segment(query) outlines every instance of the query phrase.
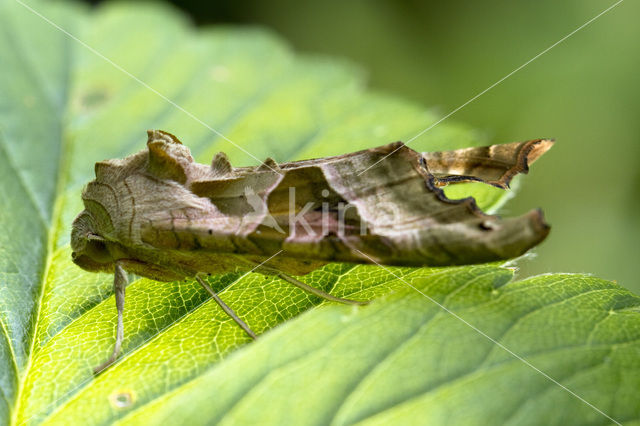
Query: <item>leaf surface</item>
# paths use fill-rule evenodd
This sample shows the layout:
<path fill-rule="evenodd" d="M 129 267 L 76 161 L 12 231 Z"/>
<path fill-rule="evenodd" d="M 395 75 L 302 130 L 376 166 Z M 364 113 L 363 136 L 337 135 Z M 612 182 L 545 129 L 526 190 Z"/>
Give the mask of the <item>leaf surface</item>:
<path fill-rule="evenodd" d="M 490 333 L 509 327 L 509 318 L 527 307 L 528 299 L 518 298 L 518 284 L 507 284 L 515 296 L 499 299 L 487 282 L 506 281 L 509 271 L 492 266 L 444 269 L 381 269 L 373 266 L 329 265 L 304 278 L 305 282 L 343 297 L 373 299 L 394 294 L 367 308 L 355 309 L 324 305 L 291 322 L 282 323 L 321 303 L 282 281 L 254 274 L 211 277 L 210 282 L 224 300 L 260 334 L 278 326 L 253 345 L 194 282 L 161 283 L 139 278 L 127 287 L 124 354 L 116 365 L 95 379 L 90 371 L 108 355 L 114 340 L 115 309 L 110 276 L 82 271 L 70 261 L 69 236 L 71 221 L 81 209 L 80 190 L 93 176 L 93 164 L 100 160 L 123 157 L 144 148 L 145 129 L 162 128 L 180 136 L 200 162 L 207 163 L 217 151 L 225 151 L 235 165 L 251 165 L 271 155 L 278 161 L 333 155 L 410 138 L 440 117 L 416 105 L 364 90 L 362 74 L 351 65 L 329 58 L 293 55 L 285 43 L 265 30 L 248 28 L 195 29 L 172 10 L 156 5 L 113 4 L 90 11 L 66 2 L 20 2 L 0 0 L 0 194 L 5 203 L 0 216 L 0 372 L 0 423 L 27 424 L 137 422 L 176 420 L 167 407 L 189 406 L 185 420 L 242 422 L 263 414 L 280 423 L 279 411 L 290 411 L 291 421 L 311 411 L 315 422 L 383 421 L 390 414 L 404 420 L 429 412 L 434 422 L 444 419 L 449 407 L 485 396 L 482 388 L 455 387 L 454 373 L 469 370 L 503 389 L 516 380 L 510 371 L 485 367 L 504 356 L 497 348 L 451 325 L 434 331 L 432 324 L 451 321 L 392 274 L 420 285 L 434 298 L 488 312 L 477 325 Z M 614 284 L 576 276 L 565 281 L 605 287 L 581 317 L 556 312 L 540 322 L 594 325 L 611 299 L 636 300 Z M 418 150 L 453 149 L 487 142 L 469 128 L 449 122 L 439 125 L 411 145 Z M 620 392 L 605 396 L 588 387 L 591 399 L 623 416 L 637 416 Z M 568 350 L 580 365 L 617 345 L 605 339 Z M 439 411 L 408 398 L 431 386 L 447 382 Z M 637 330 L 637 312 L 630 308 L 619 317 L 632 324 L 616 334 L 626 351 L 638 351 L 632 342 Z M 493 188 L 474 185 L 464 195 L 473 194 L 485 209 L 495 208 L 505 197 Z M 510 332 L 517 350 L 544 353 L 551 344 L 542 337 L 521 348 L 530 335 Z M 407 339 L 414 360 L 383 361 L 386 353 Z M 569 291 L 538 283 L 536 304 Z M 308 405 L 292 412 L 286 405 L 305 394 Z M 555 374 L 558 360 L 542 358 L 540 364 Z M 538 383 L 520 364 L 513 370 Z M 612 362 L 610 372 L 621 375 L 621 362 Z M 391 373 L 407 376 L 392 386 Z M 485 417 L 499 408 L 485 404 Z M 474 353 L 488 356 L 480 365 Z M 631 386 L 638 376 L 624 375 Z M 610 387 L 619 381 L 598 379 Z M 265 382 L 271 370 L 281 371 Z M 315 392 L 308 384 L 320 380 Z M 483 411 L 476 404 L 468 412 Z M 638 367 L 627 358 L 630 370 Z"/>
<path fill-rule="evenodd" d="M 400 277 L 445 307 L 446 311 L 409 286 L 362 309 L 331 305 L 308 312 L 249 347 L 245 347 L 191 382 L 131 412 L 123 419 L 122 424 L 175 421 L 175 412 L 180 412 L 179 424 L 204 424 L 209 420 L 225 424 L 355 424 L 372 425 L 399 424 L 514 425 L 611 424 L 606 417 L 568 391 L 572 392 L 625 425 L 638 420 L 637 388 L 640 383 L 640 370 L 637 363 L 640 346 L 640 298 L 610 282 L 584 275 L 563 274 L 540 276 L 509 284 L 513 271 L 494 266 L 471 266 L 428 272 L 420 270 L 403 276 L 399 270 L 377 272 L 394 281 Z M 564 388 L 545 377 L 541 371 L 558 381 Z"/>

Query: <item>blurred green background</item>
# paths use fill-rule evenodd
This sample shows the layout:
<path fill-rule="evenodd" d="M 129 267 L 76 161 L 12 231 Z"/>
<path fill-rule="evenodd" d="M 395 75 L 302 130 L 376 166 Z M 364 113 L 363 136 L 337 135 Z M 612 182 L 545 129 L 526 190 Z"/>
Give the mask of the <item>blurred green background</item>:
<path fill-rule="evenodd" d="M 536 164 L 529 176 L 521 181 L 520 193 L 501 212 L 510 215 L 523 213 L 533 207 L 542 206 L 553 228 L 550 236 L 535 252 L 537 257 L 519 262 L 521 276 L 547 272 L 587 272 L 616 281 L 640 294 L 640 280 L 636 278 L 640 236 L 640 143 L 640 48 L 639 2 L 627 0 L 449 118 L 472 125 L 483 131 L 494 144 L 549 136 L 557 139 L 554 149 Z M 173 2 L 199 24 L 257 24 L 273 29 L 302 53 L 319 53 L 346 58 L 362 66 L 368 72 L 371 89 L 390 93 L 438 110 L 444 116 L 616 2 L 599 0 L 531 1 L 416 1 L 366 0 L 308 2 L 277 0 L 219 3 L 197 1 Z"/>

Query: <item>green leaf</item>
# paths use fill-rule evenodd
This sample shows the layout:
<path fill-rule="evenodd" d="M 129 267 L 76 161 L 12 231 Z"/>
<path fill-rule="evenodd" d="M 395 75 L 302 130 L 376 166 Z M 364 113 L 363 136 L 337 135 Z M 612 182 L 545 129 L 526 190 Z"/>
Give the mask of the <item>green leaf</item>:
<path fill-rule="evenodd" d="M 540 370 L 621 423 L 638 419 L 637 389 L 640 384 L 638 357 L 640 353 L 640 299 L 613 283 L 588 276 L 563 274 L 542 276 L 508 284 L 513 272 L 496 266 L 476 266 L 427 271 L 419 270 L 404 275 L 400 269 L 373 272 L 394 281 L 405 280 L 446 308 L 449 313 L 408 285 L 396 293 L 365 308 L 327 306 L 307 313 L 233 355 L 194 380 L 147 404 L 132 408 L 121 424 L 162 424 L 176 420 L 175 413 L 180 413 L 179 424 L 355 424 L 548 424 L 610 424 L 606 417 L 536 370 Z M 530 362 L 530 366 L 506 351 L 504 347 Z"/>
<path fill-rule="evenodd" d="M 200 162 L 208 162 L 217 151 L 226 151 L 235 165 L 253 164 L 269 155 L 279 161 L 337 154 L 410 138 L 440 118 L 420 107 L 383 95 L 364 92 L 360 70 L 334 59 L 294 55 L 284 42 L 263 29 L 227 27 L 197 30 L 173 11 L 157 5 L 113 4 L 89 12 L 73 3 L 0 1 L 0 194 L 5 203 L 0 214 L 0 419 L 2 424 L 105 423 L 149 416 L 171 416 L 162 406 L 188 405 L 188 414 L 203 423 L 215 418 L 240 421 L 260 414 L 275 416 L 288 396 L 309 395 L 306 413 L 321 422 L 335 415 L 336 422 L 347 422 L 374 415 L 437 416 L 433 408 L 399 411 L 394 406 L 421 386 L 419 376 L 433 386 L 478 363 L 476 351 L 488 354 L 485 363 L 504 358 L 498 348 L 460 330 L 431 330 L 428 342 L 417 338 L 411 352 L 417 365 L 399 363 L 396 374 L 407 376 L 394 386 L 386 376 L 351 395 L 340 410 L 337 403 L 355 383 L 352 375 L 377 365 L 383 354 L 413 333 L 427 314 L 451 322 L 384 268 L 333 264 L 304 277 L 305 281 L 339 296 L 366 299 L 395 294 L 366 308 L 356 309 L 324 305 L 293 321 L 287 321 L 321 302 L 280 280 L 252 274 L 242 278 L 234 273 L 211 278 L 210 284 L 259 334 L 281 325 L 252 344 L 194 282 L 161 283 L 139 278 L 127 287 L 124 353 L 119 362 L 95 379 L 90 370 L 106 358 L 114 341 L 115 309 L 109 275 L 86 273 L 71 263 L 69 245 L 70 223 L 81 209 L 80 190 L 92 178 L 95 161 L 126 156 L 144 148 L 146 128 L 161 128 L 180 136 Z M 446 304 L 487 314 L 481 318 L 469 317 L 490 334 L 509 326 L 508 320 L 527 306 L 563 296 L 567 290 L 540 283 L 531 299 L 514 284 L 505 286 L 514 297 L 501 299 L 483 280 L 505 281 L 509 271 L 491 266 L 444 269 L 392 269 L 437 299 L 446 297 Z M 638 363 L 617 361 L 614 348 L 631 351 L 638 314 L 630 309 L 614 311 L 629 323 L 611 331 L 620 341 L 596 340 L 567 351 L 578 365 L 601 351 L 610 351 L 611 379 L 599 379 L 604 391 L 589 388 L 586 397 L 623 419 L 638 416 L 623 392 L 608 392 L 606 386 L 621 386 L 621 372 L 636 371 Z M 545 328 L 571 323 L 570 338 L 606 313 L 607 300 L 637 300 L 613 284 L 585 278 L 566 278 L 567 283 L 609 288 L 584 299 L 593 309 L 539 316 Z M 411 145 L 420 150 L 452 149 L 487 142 L 469 128 L 449 122 L 436 126 Z M 497 417 L 501 408 L 482 401 L 487 392 L 453 387 L 438 397 L 440 409 L 478 399 L 468 412 Z M 268 391 L 275 401 L 240 399 L 264 375 L 279 368 L 296 382 Z M 546 350 L 554 342 L 515 330 L 508 335 L 526 355 Z M 514 383 L 513 375 L 481 365 L 475 374 L 495 380 L 489 384 L 500 389 Z M 468 191 L 490 210 L 503 200 L 490 188 L 473 186 Z M 326 374 L 305 366 L 295 374 L 285 372 L 296 357 Z M 544 413 L 584 413 L 572 402 Z M 566 361 L 550 359 L 539 365 L 560 377 L 555 363 Z M 607 329 L 613 320 L 601 319 L 594 336 Z M 625 373 L 624 383 L 633 386 L 637 375 Z M 538 407 L 521 402 L 523 416 Z M 527 380 L 550 385 L 533 374 Z M 331 403 L 314 399 L 324 395 L 334 399 Z M 222 132 L 228 139 L 215 135 L 208 126 Z"/>

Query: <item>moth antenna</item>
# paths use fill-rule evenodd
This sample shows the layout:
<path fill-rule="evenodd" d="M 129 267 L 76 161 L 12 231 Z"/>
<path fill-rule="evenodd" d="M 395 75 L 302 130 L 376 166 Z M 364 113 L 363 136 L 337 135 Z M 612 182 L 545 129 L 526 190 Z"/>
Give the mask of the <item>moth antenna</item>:
<path fill-rule="evenodd" d="M 159 178 L 173 180 L 181 183 L 185 183 L 187 179 L 186 170 L 193 161 L 189 149 L 184 146 L 176 137 L 167 132 L 159 130 L 149 130 L 147 144 L 149 156 L 148 161 L 148 170 L 155 176 Z"/>
<path fill-rule="evenodd" d="M 222 152 L 218 152 L 214 157 L 211 164 L 211 168 L 215 175 L 228 175 L 232 173 L 233 168 L 226 154 Z"/>
<path fill-rule="evenodd" d="M 262 164 L 258 167 L 257 171 L 274 171 L 279 172 L 280 168 L 276 161 L 271 158 L 272 157 L 267 157 Z"/>

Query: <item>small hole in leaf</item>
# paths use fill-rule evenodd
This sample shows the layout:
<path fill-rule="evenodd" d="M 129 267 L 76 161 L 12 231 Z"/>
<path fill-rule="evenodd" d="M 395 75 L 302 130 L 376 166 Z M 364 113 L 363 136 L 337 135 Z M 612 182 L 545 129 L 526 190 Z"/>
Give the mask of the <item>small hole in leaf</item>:
<path fill-rule="evenodd" d="M 111 394 L 109 398 L 112 406 L 119 409 L 130 407 L 134 403 L 135 399 L 135 395 L 133 391 L 129 390 L 120 390 Z"/>

